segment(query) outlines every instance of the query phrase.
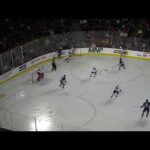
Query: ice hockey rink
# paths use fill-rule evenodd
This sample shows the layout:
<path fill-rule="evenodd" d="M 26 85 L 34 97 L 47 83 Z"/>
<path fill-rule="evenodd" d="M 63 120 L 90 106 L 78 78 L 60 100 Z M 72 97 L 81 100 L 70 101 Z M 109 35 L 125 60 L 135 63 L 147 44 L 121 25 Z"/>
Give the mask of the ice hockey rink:
<path fill-rule="evenodd" d="M 39 82 L 33 82 L 33 84 L 29 81 L 31 78 L 31 71 L 28 71 L 5 83 L 0 85 L 0 123 L 2 127 L 16 131 L 150 131 L 150 119 L 145 116 L 141 118 L 143 108 L 140 107 L 146 99 L 150 99 L 150 61 L 139 60 L 135 59 L 127 58 L 124 59 L 126 70 L 122 69 L 120 72 L 117 65 L 119 61 L 119 57 L 109 56 L 79 56 L 77 57 L 72 57 L 69 63 L 64 62 L 63 59 L 56 60 L 57 67 L 57 71 L 51 71 L 51 62 L 40 65 L 44 67 L 45 78 Z M 110 97 L 117 83 L 121 86 L 122 92 L 118 97 L 110 99 Z M 67 83 L 64 90 L 59 87 L 60 78 L 65 74 L 66 75 Z M 97 68 L 98 72 L 95 78 L 94 77 L 88 78 L 93 67 Z"/>

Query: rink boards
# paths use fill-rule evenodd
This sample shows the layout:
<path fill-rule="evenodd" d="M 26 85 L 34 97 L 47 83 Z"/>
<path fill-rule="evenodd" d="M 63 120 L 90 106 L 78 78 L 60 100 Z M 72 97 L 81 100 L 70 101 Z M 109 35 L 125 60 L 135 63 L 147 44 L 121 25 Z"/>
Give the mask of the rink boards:
<path fill-rule="evenodd" d="M 49 62 L 53 57 L 57 57 L 57 53 L 55 52 L 47 54 L 38 57 L 16 68 L 0 76 L 0 84 L 5 83 L 5 82 L 14 78 L 25 72 L 30 70 L 40 64 L 43 64 Z M 120 49 L 110 48 L 106 48 L 97 47 L 93 48 L 78 48 L 74 50 L 74 56 L 116 56 L 116 57 L 120 56 Z M 150 60 L 150 53 L 146 52 L 142 52 L 129 50 L 125 50 L 125 58 L 130 58 L 142 60 Z M 68 53 L 69 50 L 63 50 L 62 52 L 63 56 L 67 53 Z"/>

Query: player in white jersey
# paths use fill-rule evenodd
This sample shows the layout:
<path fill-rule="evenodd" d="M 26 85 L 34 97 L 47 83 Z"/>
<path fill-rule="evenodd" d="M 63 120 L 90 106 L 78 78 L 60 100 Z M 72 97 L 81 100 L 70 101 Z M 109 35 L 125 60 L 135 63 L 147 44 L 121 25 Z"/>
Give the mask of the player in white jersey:
<path fill-rule="evenodd" d="M 69 57 L 71 57 L 73 53 L 73 51 L 72 53 L 73 49 L 69 49 L 68 51 Z"/>
<path fill-rule="evenodd" d="M 120 47 L 120 56 L 121 58 L 124 54 L 125 56 L 125 49 L 122 47 Z"/>
<path fill-rule="evenodd" d="M 70 56 L 69 52 L 67 52 L 64 57 L 65 62 L 69 63 L 70 61 Z"/>
<path fill-rule="evenodd" d="M 96 67 L 94 67 L 92 71 L 91 72 L 91 73 L 89 77 L 95 76 L 93 77 L 95 77 L 97 73 Z"/>
<path fill-rule="evenodd" d="M 111 96 L 112 99 L 113 95 L 115 95 L 115 97 L 118 97 L 118 94 L 122 91 L 119 85 L 117 85 L 114 90 L 112 95 Z"/>

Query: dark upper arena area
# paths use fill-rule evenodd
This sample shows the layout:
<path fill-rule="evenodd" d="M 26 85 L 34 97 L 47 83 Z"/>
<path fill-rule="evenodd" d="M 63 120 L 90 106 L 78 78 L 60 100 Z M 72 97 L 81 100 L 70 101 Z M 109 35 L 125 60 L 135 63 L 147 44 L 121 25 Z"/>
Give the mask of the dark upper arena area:
<path fill-rule="evenodd" d="M 25 43 L 33 40 L 39 38 L 49 35 L 53 33 L 56 34 L 60 34 L 65 32 L 84 31 L 103 31 L 116 32 L 120 33 L 120 36 L 129 37 L 146 38 L 146 39 L 150 38 L 150 19 L 130 19 L 126 18 L 102 19 L 98 18 L 92 19 L 65 19 L 43 18 L 29 18 L 31 19 L 23 18 L 2 18 L 4 19 L 0 19 L 0 53 L 7 51 Z"/>

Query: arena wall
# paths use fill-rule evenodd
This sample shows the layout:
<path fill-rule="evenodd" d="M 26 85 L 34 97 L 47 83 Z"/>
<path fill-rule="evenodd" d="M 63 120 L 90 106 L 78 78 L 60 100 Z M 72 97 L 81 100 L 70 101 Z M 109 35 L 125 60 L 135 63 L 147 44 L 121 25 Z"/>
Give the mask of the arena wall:
<path fill-rule="evenodd" d="M 57 53 L 56 52 L 52 52 L 54 53 L 51 53 L 44 55 L 38 57 L 18 67 L 0 76 L 0 84 L 2 84 L 20 75 L 21 74 L 30 70 L 34 67 L 38 66 L 37 65 L 46 63 L 52 60 L 53 57 L 57 57 Z M 120 49 L 110 48 L 105 48 L 98 47 L 94 48 L 79 48 L 75 49 L 74 56 L 114 56 L 119 57 L 120 55 Z M 129 50 L 125 50 L 125 58 L 131 58 L 133 59 L 148 60 L 149 62 L 150 58 L 150 53 L 146 52 L 142 52 Z M 70 50 L 63 50 L 62 53 L 63 54 L 62 57 Z"/>

